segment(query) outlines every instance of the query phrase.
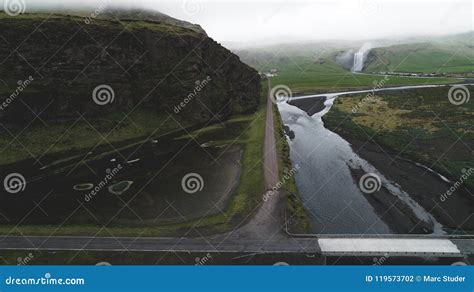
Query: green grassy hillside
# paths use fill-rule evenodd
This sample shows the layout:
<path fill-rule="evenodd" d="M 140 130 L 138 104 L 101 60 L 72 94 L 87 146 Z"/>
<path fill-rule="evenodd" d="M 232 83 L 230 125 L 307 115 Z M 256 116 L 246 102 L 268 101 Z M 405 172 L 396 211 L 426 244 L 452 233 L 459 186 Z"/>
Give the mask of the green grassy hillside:
<path fill-rule="evenodd" d="M 50 164 L 49 154 L 54 161 L 89 152 L 94 145 L 119 147 L 145 139 L 150 135 L 159 135 L 186 126 L 197 125 L 214 119 L 215 114 L 222 121 L 235 114 L 252 113 L 258 109 L 260 90 L 260 80 L 256 71 L 241 62 L 238 57 L 207 36 L 199 27 L 159 14 L 153 13 L 137 15 L 132 12 L 113 11 L 96 18 L 54 14 L 23 14 L 13 17 L 0 12 L 0 39 L 0 58 L 2 62 L 0 69 L 0 124 L 4 125 L 0 130 L 1 165 L 13 164 L 28 159 L 42 159 L 41 163 Z M 109 93 L 109 99 L 102 105 L 95 100 L 103 92 Z"/>
<path fill-rule="evenodd" d="M 373 49 L 369 55 L 364 72 L 392 71 L 396 72 L 447 73 L 474 73 L 474 45 L 472 34 L 465 34 L 464 38 L 444 39 L 431 42 L 425 42 L 419 43 L 398 45 L 387 47 Z"/>

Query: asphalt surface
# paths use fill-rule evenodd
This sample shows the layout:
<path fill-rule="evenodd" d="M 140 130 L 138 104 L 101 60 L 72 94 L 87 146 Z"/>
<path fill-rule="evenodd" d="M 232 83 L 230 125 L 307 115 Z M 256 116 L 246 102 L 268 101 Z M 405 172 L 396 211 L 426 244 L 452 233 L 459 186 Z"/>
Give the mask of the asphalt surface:
<path fill-rule="evenodd" d="M 0 249 L 5 250 L 64 250 L 117 251 L 144 251 L 197 252 L 237 252 L 250 253 L 254 252 L 263 253 L 269 252 L 288 253 L 317 253 L 317 239 L 293 239 L 289 238 L 284 241 L 250 239 L 245 239 L 229 237 L 224 240 L 218 237 L 212 238 L 172 238 L 150 237 L 96 237 L 74 236 L 10 236 L 0 238 Z"/>

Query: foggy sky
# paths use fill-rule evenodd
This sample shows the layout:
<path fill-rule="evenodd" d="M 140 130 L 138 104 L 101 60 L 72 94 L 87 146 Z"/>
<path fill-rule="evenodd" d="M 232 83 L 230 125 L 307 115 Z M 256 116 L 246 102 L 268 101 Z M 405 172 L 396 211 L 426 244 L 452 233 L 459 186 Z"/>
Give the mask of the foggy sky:
<path fill-rule="evenodd" d="M 105 1 L 114 6 L 133 7 L 144 7 L 157 10 L 176 18 L 199 24 L 206 30 L 208 34 L 219 42 L 255 44 L 260 43 L 281 43 L 299 41 L 340 39 L 345 40 L 384 38 L 393 38 L 409 36 L 439 35 L 464 32 L 474 29 L 474 17 L 473 0 L 315 0 L 252 0 L 170 0 L 164 1 L 142 0 L 81 0 L 0 0 L 0 10 L 4 7 L 2 2 L 11 1 L 25 1 L 27 10 L 68 8 L 73 9 L 98 7 Z"/>

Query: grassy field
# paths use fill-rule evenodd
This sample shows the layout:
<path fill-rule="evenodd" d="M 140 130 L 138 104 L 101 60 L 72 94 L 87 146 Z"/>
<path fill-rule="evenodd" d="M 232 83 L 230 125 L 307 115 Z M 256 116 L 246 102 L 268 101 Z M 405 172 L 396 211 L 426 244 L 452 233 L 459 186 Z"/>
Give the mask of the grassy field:
<path fill-rule="evenodd" d="M 38 159 L 53 153 L 55 157 L 63 156 L 71 159 L 75 155 L 82 156 L 84 152 L 97 145 L 109 145 L 119 148 L 127 141 L 137 141 L 158 136 L 179 128 L 178 123 L 166 114 L 160 114 L 138 110 L 127 116 L 121 113 L 110 114 L 99 119 L 86 119 L 78 116 L 76 120 L 72 119 L 66 122 L 51 122 L 46 125 L 37 122 L 25 129 L 21 127 L 10 127 L 7 132 L 0 136 L 0 165 L 8 164 L 34 157 Z M 183 126 L 190 126 L 183 121 L 178 122 Z"/>
<path fill-rule="evenodd" d="M 474 51 L 471 44 L 467 43 L 463 44 L 437 43 L 418 43 L 416 44 L 407 44 L 373 49 L 370 56 L 364 71 L 369 72 L 391 71 L 398 72 L 443 73 L 474 73 Z"/>
<path fill-rule="evenodd" d="M 303 52 L 279 53 L 275 55 L 270 53 L 254 55 L 250 52 L 242 53 L 241 56 L 245 62 L 262 72 L 267 72 L 273 69 L 278 69 L 280 73 L 272 79 L 274 85 L 282 84 L 288 86 L 294 94 L 324 92 L 352 88 L 372 88 L 375 82 L 382 80 L 383 76 L 355 74 L 346 70 L 334 60 L 336 51 L 322 51 L 320 52 Z M 423 78 L 412 78 L 393 76 L 386 82 L 386 86 L 408 85 L 419 84 L 441 84 L 458 82 L 458 80 L 450 78 L 439 78 L 435 79 Z"/>
<path fill-rule="evenodd" d="M 474 167 L 474 156 L 471 150 L 474 146 L 474 130 L 472 126 L 474 107 L 473 102 L 455 106 L 448 101 L 448 88 L 430 88 L 425 89 L 380 93 L 369 101 L 365 100 L 366 95 L 345 96 L 337 99 L 332 109 L 324 118 L 327 127 L 340 133 L 366 141 L 370 137 L 385 148 L 401 154 L 402 157 L 406 157 L 430 166 L 455 181 L 462 175 L 464 170 Z M 474 177 L 470 176 L 467 181 L 467 185 L 474 186 Z"/>

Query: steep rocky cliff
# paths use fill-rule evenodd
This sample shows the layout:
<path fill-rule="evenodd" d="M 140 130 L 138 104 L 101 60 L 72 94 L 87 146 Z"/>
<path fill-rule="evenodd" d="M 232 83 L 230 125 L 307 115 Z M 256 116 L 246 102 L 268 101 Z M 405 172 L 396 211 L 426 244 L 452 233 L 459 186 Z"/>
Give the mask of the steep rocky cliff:
<path fill-rule="evenodd" d="M 12 125 L 24 125 L 30 123 L 40 112 L 42 120 L 65 120 L 80 113 L 90 117 L 99 117 L 105 114 L 117 112 L 127 112 L 138 108 L 177 115 L 181 118 L 198 122 L 207 120 L 215 116 L 225 117 L 231 114 L 255 111 L 259 103 L 260 83 L 257 72 L 240 61 L 238 57 L 207 36 L 200 27 L 177 21 L 160 14 L 155 14 L 153 18 L 113 12 L 97 17 L 86 17 L 59 15 L 27 14 L 11 17 L 0 13 L 0 99 L 3 103 L 0 112 L 0 123 Z M 92 97 L 95 93 L 104 104 L 100 105 Z M 99 91 L 93 91 L 99 86 Z M 111 99 L 110 88 L 113 92 Z"/>

